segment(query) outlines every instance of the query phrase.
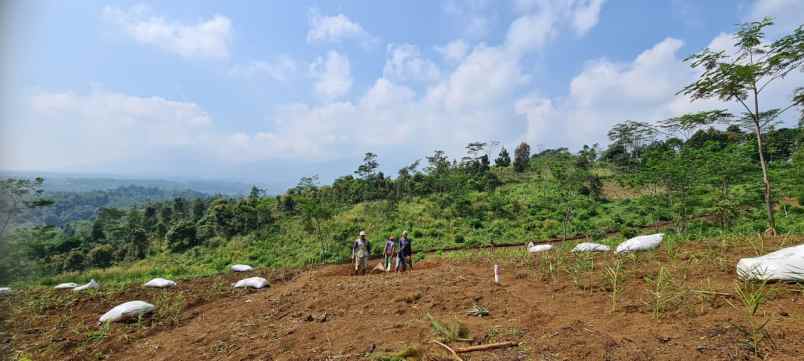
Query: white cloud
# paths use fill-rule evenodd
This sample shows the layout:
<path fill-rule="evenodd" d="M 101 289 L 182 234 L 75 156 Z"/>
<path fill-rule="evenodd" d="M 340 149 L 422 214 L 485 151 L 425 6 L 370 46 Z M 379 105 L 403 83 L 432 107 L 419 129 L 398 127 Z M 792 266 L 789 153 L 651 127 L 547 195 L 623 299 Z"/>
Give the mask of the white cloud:
<path fill-rule="evenodd" d="M 521 14 L 511 25 L 506 36 L 506 45 L 511 51 L 520 52 L 542 49 L 549 41 L 553 39 L 565 28 L 571 27 L 579 36 L 583 36 L 598 23 L 600 10 L 605 0 L 520 0 L 515 3 L 514 10 Z"/>
<path fill-rule="evenodd" d="M 229 70 L 229 74 L 236 77 L 251 78 L 256 78 L 267 77 L 276 81 L 285 82 L 292 78 L 297 71 L 297 64 L 292 58 L 286 55 L 281 55 L 270 61 L 256 61 L 246 64 L 241 64 L 233 65 Z"/>
<path fill-rule="evenodd" d="M 494 15 L 493 8 L 490 9 L 490 1 L 486 0 L 466 0 L 462 1 L 454 0 L 444 2 L 443 9 L 447 15 L 457 18 L 463 26 L 463 32 L 466 37 L 473 39 L 481 39 L 486 37 L 489 33 L 493 24 L 493 19 Z"/>
<path fill-rule="evenodd" d="M 389 44 L 387 47 L 387 59 L 383 71 L 384 78 L 400 82 L 412 81 L 417 82 L 431 82 L 440 79 L 440 70 L 433 62 L 423 57 L 417 47 L 411 44 Z"/>
<path fill-rule="evenodd" d="M 495 105 L 499 102 L 504 100 L 518 87 L 525 84 L 529 77 L 522 72 L 519 62 L 519 58 L 499 47 L 490 47 L 482 45 L 475 48 L 456 68 L 447 79 L 430 89 L 428 96 L 428 101 L 441 103 L 448 110 L 471 109 L 476 109 Z"/>
<path fill-rule="evenodd" d="M 149 15 L 149 9 L 143 5 L 137 5 L 125 10 L 107 5 L 102 12 L 102 18 L 118 26 L 129 36 L 141 44 L 155 46 L 163 50 L 186 57 L 225 58 L 229 56 L 229 47 L 231 40 L 231 20 L 223 15 L 216 15 L 209 19 L 200 21 L 194 24 L 189 24 L 168 20 L 162 17 Z"/>
<path fill-rule="evenodd" d="M 445 61 L 452 63 L 458 62 L 462 60 L 465 56 L 468 50 L 468 46 L 463 39 L 459 39 L 452 41 L 442 47 L 436 47 L 435 50 L 441 54 Z"/>
<path fill-rule="evenodd" d="M 699 72 L 683 62 L 682 41 L 672 38 L 667 38 L 637 56 L 632 62 L 618 63 L 603 59 L 589 62 L 582 71 L 571 81 L 569 94 L 565 97 L 549 98 L 534 94 L 519 99 L 516 106 L 517 113 L 523 116 L 527 123 L 527 139 L 533 144 L 544 144 L 550 147 L 566 146 L 577 148 L 584 144 L 607 143 L 606 132 L 612 125 L 627 120 L 654 122 L 695 111 L 725 108 L 738 115 L 742 111 L 737 104 L 723 103 L 717 100 L 702 100 L 691 102 L 687 96 L 675 94 L 698 77 Z M 797 73 L 777 83 L 763 95 L 763 102 L 767 108 L 779 107 L 789 103 L 792 90 L 804 81 L 804 74 Z M 722 34 L 711 41 L 710 47 L 727 50 L 731 43 L 730 36 Z M 783 120 L 789 125 L 793 124 L 789 113 Z"/>
<path fill-rule="evenodd" d="M 598 23 L 600 10 L 605 0 L 588 0 L 584 1 L 579 1 L 573 12 L 573 27 L 577 34 L 582 35 L 587 32 Z"/>
<path fill-rule="evenodd" d="M 67 169 L 89 165 L 95 166 L 137 158 L 150 156 L 156 159 L 169 150 L 193 146 L 202 140 L 213 125 L 211 116 L 196 103 L 167 100 L 159 97 L 140 97 L 99 89 L 86 93 L 41 91 L 28 98 L 29 120 L 16 125 L 15 133 L 18 137 L 15 141 L 16 152 L 25 159 L 9 159 L 12 166 L 31 169 Z M 39 131 L 46 128 L 47 132 Z"/>
<path fill-rule="evenodd" d="M 768 34 L 773 37 L 788 33 L 800 25 L 804 24 L 804 1 L 796 0 L 756 0 L 751 7 L 749 16 L 744 21 L 756 21 L 767 16 L 773 17 L 776 24 L 768 29 Z"/>
<path fill-rule="evenodd" d="M 308 43 L 329 42 L 337 43 L 346 40 L 356 40 L 360 42 L 365 46 L 371 45 L 378 40 L 362 28 L 361 25 L 353 21 L 343 14 L 339 14 L 334 16 L 327 16 L 319 14 L 318 10 L 314 9 L 310 10 L 309 25 L 307 36 Z"/>
<path fill-rule="evenodd" d="M 348 58 L 344 55 L 339 54 L 337 51 L 332 50 L 328 52 L 326 59 L 320 57 L 313 62 L 309 68 L 310 75 L 315 79 L 314 90 L 317 95 L 326 99 L 336 99 L 345 96 L 350 90 L 353 82 L 351 76 L 350 63 Z"/>

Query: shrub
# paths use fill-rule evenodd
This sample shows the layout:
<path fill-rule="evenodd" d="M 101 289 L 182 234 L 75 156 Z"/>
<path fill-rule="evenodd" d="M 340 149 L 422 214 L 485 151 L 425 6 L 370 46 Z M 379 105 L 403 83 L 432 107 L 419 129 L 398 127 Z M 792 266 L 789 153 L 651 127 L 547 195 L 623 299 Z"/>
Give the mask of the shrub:
<path fill-rule="evenodd" d="M 110 267 L 114 259 L 113 255 L 115 250 L 111 245 L 107 244 L 99 245 L 88 252 L 88 265 L 95 267 Z"/>
<path fill-rule="evenodd" d="M 456 243 L 461 244 L 465 242 L 465 239 L 463 235 L 461 234 L 457 234 L 456 236 L 455 234 L 454 241 Z"/>
<path fill-rule="evenodd" d="M 175 225 L 166 233 L 165 238 L 169 249 L 174 252 L 180 252 L 186 250 L 195 246 L 199 243 L 197 239 L 195 226 L 191 222 L 181 221 Z"/>
<path fill-rule="evenodd" d="M 74 250 L 67 254 L 63 262 L 63 269 L 66 271 L 76 271 L 84 269 L 84 263 L 85 259 L 84 255 L 80 251 Z"/>
<path fill-rule="evenodd" d="M 631 227 L 623 227 L 620 231 L 624 238 L 628 239 L 636 236 L 639 234 L 639 230 L 637 228 Z"/>

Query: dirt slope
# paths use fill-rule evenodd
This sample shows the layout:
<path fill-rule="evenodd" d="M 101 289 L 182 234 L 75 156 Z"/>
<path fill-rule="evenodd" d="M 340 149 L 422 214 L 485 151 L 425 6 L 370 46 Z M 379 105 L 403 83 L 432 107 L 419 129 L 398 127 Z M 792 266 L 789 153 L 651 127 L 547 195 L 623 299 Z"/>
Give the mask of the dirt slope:
<path fill-rule="evenodd" d="M 677 253 L 659 251 L 623 259 L 624 286 L 612 313 L 610 286 L 606 286 L 605 271 L 616 259 L 609 255 L 596 256 L 594 270 L 575 276 L 568 272 L 550 272 L 550 263 L 570 270 L 576 262 L 570 254 L 564 261 L 548 258 L 504 257 L 488 252 L 463 259 L 431 259 L 418 264 L 413 272 L 402 274 L 377 274 L 361 277 L 350 276 L 348 266 L 330 266 L 304 271 L 296 277 L 273 277 L 274 286 L 267 290 L 248 292 L 226 291 L 184 309 L 176 324 L 152 323 L 115 325 L 101 341 L 78 341 L 82 346 L 52 348 L 42 343 L 44 332 L 32 320 L 18 314 L 12 324 L 15 347 L 39 359 L 183 360 L 338 360 L 373 359 L 408 348 L 417 349 L 421 359 L 448 360 L 450 355 L 430 342 L 434 337 L 426 313 L 446 322 L 456 320 L 467 326 L 475 344 L 510 340 L 520 342 L 518 347 L 462 355 L 465 360 L 693 360 L 804 360 L 804 305 L 798 285 L 770 285 L 769 301 L 760 311 L 770 320 L 767 329 L 772 341 L 764 340 L 757 353 L 750 349 L 744 329 L 748 322 L 734 294 L 734 262 L 748 251 L 747 246 L 730 248 L 731 252 L 714 254 L 715 242 L 687 246 Z M 651 281 L 663 265 L 670 271 L 674 291 L 656 320 L 653 314 Z M 60 321 L 69 330 L 71 322 L 92 323 L 99 313 L 94 309 L 81 309 L 76 321 Z M 490 309 L 490 316 L 480 318 L 466 315 L 464 311 L 477 302 Z M 503 259 L 503 285 L 492 284 L 493 259 Z M 228 282 L 236 277 L 228 275 L 226 280 L 213 278 L 187 287 L 195 291 L 210 287 L 210 282 Z M 45 315 L 41 325 L 58 323 Z M 776 239 L 777 244 L 804 240 Z M 453 342 L 455 348 L 469 343 Z"/>

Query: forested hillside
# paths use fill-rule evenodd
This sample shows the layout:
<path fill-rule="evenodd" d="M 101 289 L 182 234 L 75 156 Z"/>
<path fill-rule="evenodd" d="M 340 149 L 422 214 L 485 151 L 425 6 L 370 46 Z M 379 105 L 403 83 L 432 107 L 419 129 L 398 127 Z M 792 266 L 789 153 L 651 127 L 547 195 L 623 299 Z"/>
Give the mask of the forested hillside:
<path fill-rule="evenodd" d="M 10 237 L 3 279 L 45 276 L 139 262 L 148 267 L 125 266 L 99 272 L 159 271 L 171 274 L 211 273 L 234 261 L 267 266 L 291 266 L 347 260 L 351 242 L 360 229 L 366 229 L 375 245 L 387 236 L 410 230 L 418 250 L 515 242 L 580 235 L 596 240 L 606 238 L 609 231 L 618 232 L 618 238 L 636 235 L 639 226 L 665 221 L 671 224 L 670 232 L 696 237 L 725 233 L 749 234 L 768 231 L 768 221 L 762 206 L 762 179 L 754 136 L 735 126 L 722 130 L 710 127 L 697 130 L 686 140 L 676 137 L 659 139 L 656 125 L 625 121 L 608 132 L 612 143 L 605 149 L 588 145 L 575 154 L 565 149 L 549 149 L 532 155 L 528 144 L 522 143 L 512 152 L 504 148 L 492 155 L 488 143 L 470 143 L 462 159 L 449 159 L 442 150 L 402 168 L 393 179 L 378 171 L 379 157 L 369 152 L 353 174 L 341 177 L 330 185 L 319 185 L 316 177 L 302 178 L 298 185 L 279 196 L 266 196 L 256 187 L 244 198 L 183 196 L 128 208 L 107 207 L 100 210 L 94 220 L 68 223 L 63 226 L 38 226 L 18 230 Z M 771 129 L 765 136 L 770 177 L 774 182 L 775 231 L 804 233 L 804 147 L 804 132 L 799 129 Z M 151 192 L 137 187 L 119 190 L 133 198 Z M 70 197 L 55 198 L 54 208 L 69 206 Z M 102 192 L 96 198 L 110 200 L 109 195 Z"/>
<path fill-rule="evenodd" d="M 165 190 L 153 187 L 125 186 L 109 190 L 104 190 L 84 192 L 43 192 L 43 196 L 53 202 L 51 206 L 35 208 L 17 217 L 17 223 L 21 225 L 43 225 L 54 226 L 63 228 L 72 222 L 93 220 L 100 208 L 125 208 L 142 206 L 149 202 L 159 202 L 177 198 L 191 199 L 209 197 L 209 195 L 189 190 L 179 191 Z"/>

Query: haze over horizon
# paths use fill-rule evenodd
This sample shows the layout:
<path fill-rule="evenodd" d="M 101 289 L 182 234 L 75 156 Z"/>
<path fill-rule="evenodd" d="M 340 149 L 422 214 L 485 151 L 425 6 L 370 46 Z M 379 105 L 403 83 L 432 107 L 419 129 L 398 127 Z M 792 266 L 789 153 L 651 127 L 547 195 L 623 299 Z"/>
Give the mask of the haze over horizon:
<path fill-rule="evenodd" d="M 352 172 L 366 151 L 378 154 L 382 170 L 388 175 L 439 148 L 459 159 L 467 142 L 496 140 L 510 150 L 521 141 L 529 142 L 535 150 L 607 143 L 606 132 L 613 124 L 627 120 L 654 122 L 691 111 L 718 108 L 739 109 L 714 102 L 693 102 L 674 94 L 697 76 L 682 59 L 701 48 L 730 49 L 736 24 L 772 15 L 776 20 L 770 40 L 804 23 L 804 0 L 708 1 L 677 0 L 662 2 L 589 0 L 521 0 L 506 2 L 472 0 L 425 2 L 310 1 L 262 3 L 88 1 L 82 2 L 31 1 L 0 4 L 3 30 L 0 45 L 5 56 L 0 64 L 0 118 L 2 122 L 0 169 L 156 177 L 204 177 L 293 185 L 300 176 L 320 175 L 323 182 Z M 794 88 L 804 83 L 804 74 L 796 71 L 767 93 L 765 109 L 788 102 Z M 782 124 L 793 126 L 798 115 L 790 111 Z"/>

